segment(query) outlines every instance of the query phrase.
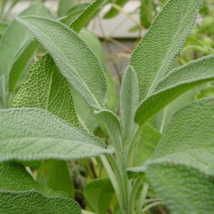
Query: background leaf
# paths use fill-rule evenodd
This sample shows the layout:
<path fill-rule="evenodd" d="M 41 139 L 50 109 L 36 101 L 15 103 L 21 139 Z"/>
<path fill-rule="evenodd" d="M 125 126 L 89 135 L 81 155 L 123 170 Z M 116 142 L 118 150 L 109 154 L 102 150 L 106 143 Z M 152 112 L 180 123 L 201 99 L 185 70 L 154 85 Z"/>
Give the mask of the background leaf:
<path fill-rule="evenodd" d="M 111 202 L 114 192 L 114 190 L 110 180 L 108 178 L 104 178 L 102 179 L 96 179 L 86 184 L 86 185 L 84 188 L 84 195 L 89 205 L 94 212 L 101 214 L 105 214 Z"/>
<path fill-rule="evenodd" d="M 58 18 L 59 17 L 65 16 L 68 12 L 75 4 L 75 0 L 60 0 L 59 2 L 57 14 L 58 14 Z"/>
<path fill-rule="evenodd" d="M 14 20 L 5 31 L 0 43 L 0 76 L 4 73 L 7 84 L 8 86 L 8 80 L 10 71 L 12 66 L 15 59 L 17 59 L 20 52 L 23 48 L 29 41 L 33 39 L 32 35 L 25 27 L 21 25 L 18 21 Z M 32 15 L 49 16 L 49 14 L 44 4 L 40 3 L 41 4 L 36 4 L 31 6 L 19 14 L 19 16 L 28 15 Z M 26 58 L 27 61 L 30 58 Z M 34 49 L 36 50 L 38 46 Z"/>

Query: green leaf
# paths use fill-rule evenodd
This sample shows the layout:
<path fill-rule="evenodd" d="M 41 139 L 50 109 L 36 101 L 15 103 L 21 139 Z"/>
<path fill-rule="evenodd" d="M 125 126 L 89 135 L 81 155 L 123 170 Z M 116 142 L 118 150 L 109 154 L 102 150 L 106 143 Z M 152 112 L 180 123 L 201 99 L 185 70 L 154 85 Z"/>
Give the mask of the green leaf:
<path fill-rule="evenodd" d="M 103 16 L 104 19 L 113 18 L 119 14 L 121 12 L 116 9 L 117 8 L 111 7 L 109 11 Z M 119 6 L 122 7 L 127 3 L 127 0 L 116 0 L 114 3 Z"/>
<path fill-rule="evenodd" d="M 136 72 L 138 77 L 140 94 L 140 100 L 146 98 L 152 91 L 155 87 L 159 80 L 164 77 L 168 70 L 175 56 L 179 51 L 183 45 L 185 41 L 185 39 L 188 35 L 194 24 L 199 10 L 202 4 L 203 0 L 169 0 L 154 21 L 149 29 L 133 52 L 130 61 L 130 65 L 132 65 Z"/>
<path fill-rule="evenodd" d="M 92 49 L 98 57 L 99 58 L 101 63 L 103 66 L 104 68 L 105 64 L 105 60 L 102 46 L 100 40 L 96 37 L 94 33 L 91 32 L 85 28 L 84 28 L 80 31 L 79 35 Z"/>
<path fill-rule="evenodd" d="M 104 67 L 107 81 L 107 101 L 105 105 L 104 104 L 104 108 L 111 110 L 111 111 L 116 112 L 116 110 L 119 105 L 119 101 L 118 96 L 116 90 L 116 85 L 114 81 L 110 72 L 106 66 Z"/>
<path fill-rule="evenodd" d="M 205 98 L 193 103 L 190 105 L 182 109 L 176 113 L 159 143 L 151 159 L 156 159 L 172 153 L 188 151 L 188 150 L 196 148 L 207 148 L 211 146 L 214 142 L 214 134 L 213 130 L 214 122 L 213 118 L 214 114 L 214 100 L 214 97 Z"/>
<path fill-rule="evenodd" d="M 40 42 L 50 53 L 57 65 L 61 72 L 67 79 L 70 84 L 86 99 L 89 104 L 95 108 L 100 109 L 104 103 L 106 99 L 106 92 L 107 88 L 103 69 L 101 64 L 97 57 L 94 53 L 82 39 L 72 30 L 60 22 L 45 18 L 31 16 L 16 18 L 29 29 Z"/>
<path fill-rule="evenodd" d="M 19 50 L 18 56 L 15 56 L 14 61 L 13 61 L 9 76 L 9 88 L 10 92 L 14 93 L 23 75 L 23 74 L 32 58 L 37 50 L 39 46 L 38 40 L 32 39 L 24 45 L 20 51 Z"/>
<path fill-rule="evenodd" d="M 200 94 L 203 98 L 204 97 L 214 96 L 214 86 L 209 86 L 201 90 Z"/>
<path fill-rule="evenodd" d="M 116 115 L 112 112 L 108 110 L 102 110 L 98 112 L 96 112 L 95 117 L 97 118 L 98 122 L 102 128 L 103 127 L 104 127 L 108 134 L 111 140 L 115 147 L 117 147 L 122 144 L 122 133 L 120 123 Z"/>
<path fill-rule="evenodd" d="M 45 195 L 46 196 L 54 196 L 56 195 L 53 190 L 50 189 L 46 187 L 42 186 L 34 180 L 30 174 L 26 171 L 25 167 L 18 163 L 12 162 L 2 162 L 4 163 L 0 163 L 0 191 L 9 191 L 13 192 L 26 191 L 38 191 Z"/>
<path fill-rule="evenodd" d="M 5 31 L 3 37 L 1 38 L 0 49 L 0 77 L 3 73 L 5 76 L 6 81 L 8 85 L 8 82 L 9 74 L 13 64 L 14 60 L 18 58 L 21 50 L 21 54 L 23 50 L 23 48 L 29 41 L 33 39 L 33 37 L 31 33 L 23 26 L 18 22 L 15 19 L 8 27 Z M 41 4 L 36 4 L 31 6 L 19 14 L 19 16 L 27 15 L 31 14 L 34 15 L 47 16 L 48 12 L 44 4 L 40 3 Z M 29 58 L 27 56 L 26 62 Z"/>
<path fill-rule="evenodd" d="M 82 28 L 87 24 L 96 12 L 104 1 L 105 0 L 96 0 L 88 6 L 78 17 L 71 25 L 70 27 L 76 32 L 79 33 Z"/>
<path fill-rule="evenodd" d="M 17 108 L 26 107 L 40 108 L 48 111 L 67 121 L 75 126 L 78 126 L 78 121 L 74 106 L 72 97 L 69 85 L 66 79 L 60 72 L 51 56 L 48 54 L 46 54 L 37 61 L 32 67 L 27 74 L 13 102 L 12 106 Z"/>
<path fill-rule="evenodd" d="M 54 115 L 53 114 L 43 110 L 34 108 L 24 108 L 22 109 L 16 109 L 0 110 L 1 131 L 0 134 L 0 161 L 14 160 L 21 161 L 45 160 L 52 159 L 66 160 L 83 158 L 95 156 L 102 154 L 112 154 L 114 149 L 105 149 L 105 144 L 100 139 L 74 127 L 70 124 Z"/>
<path fill-rule="evenodd" d="M 147 29 L 150 27 L 151 23 L 153 20 L 154 4 L 154 2 L 149 0 L 141 0 L 140 13 L 140 19 L 141 25 Z"/>
<path fill-rule="evenodd" d="M 74 201 L 70 199 L 58 197 L 46 197 L 44 196 L 40 193 L 35 191 L 19 192 L 20 193 L 15 192 L 11 192 L 1 191 L 0 194 L 0 199 L 1 203 L 0 210 L 1 213 L 14 214 L 14 213 L 19 214 L 27 213 L 32 213 L 49 214 L 55 213 L 64 214 L 81 214 L 81 210 L 78 204 Z"/>
<path fill-rule="evenodd" d="M 139 106 L 136 112 L 135 117 L 135 121 L 140 125 L 144 124 L 163 108 L 175 99 L 187 91 L 198 85 L 202 84 L 206 82 L 214 80 L 214 56 L 207 56 L 191 62 L 181 67 L 177 68 L 173 70 L 160 81 L 152 92 L 152 94 L 142 101 Z"/>
<path fill-rule="evenodd" d="M 46 166 L 47 180 L 48 187 L 49 187 L 55 191 L 63 191 L 67 193 L 68 193 L 69 198 L 75 199 L 74 198 L 74 194 L 75 190 L 74 187 L 73 182 L 70 175 L 68 165 L 66 161 L 56 161 Z"/>
<path fill-rule="evenodd" d="M 214 96 L 197 101 L 179 111 L 173 118 L 157 147 L 150 161 L 147 162 L 146 167 L 146 173 L 156 191 L 165 201 L 172 213 L 180 214 L 184 212 L 187 213 L 195 213 L 199 214 L 212 212 L 214 208 L 213 192 L 214 188 L 213 184 L 214 178 L 214 134 L 213 130 L 214 124 Z"/>
<path fill-rule="evenodd" d="M 66 16 L 60 20 L 62 22 L 69 26 L 72 24 L 72 23 L 79 15 L 80 14 L 88 7 L 90 3 L 82 3 L 78 4 L 74 6 L 68 11 Z"/>
<path fill-rule="evenodd" d="M 86 184 L 86 185 L 84 188 L 84 195 L 89 205 L 93 211 L 98 213 L 101 214 L 105 214 L 111 202 L 114 192 L 114 190 L 110 180 L 108 178 L 104 178 L 102 179 L 97 179 L 90 182 Z"/>
<path fill-rule="evenodd" d="M 79 123 L 79 127 L 83 130 L 87 131 L 89 133 L 93 133 L 93 132 L 97 125 L 97 122 L 95 117 L 94 112 L 92 108 L 78 92 L 73 88 L 71 88 L 72 95 L 76 112 L 78 119 Z"/>
<path fill-rule="evenodd" d="M 188 91 L 173 101 L 168 105 L 152 118 L 151 123 L 151 125 L 161 133 L 163 133 L 166 129 L 174 114 L 179 110 L 185 106 L 190 104 L 190 103 L 194 101 L 195 96 L 195 89 Z"/>
<path fill-rule="evenodd" d="M 60 17 L 65 16 L 68 12 L 75 4 L 75 0 L 60 0 L 58 7 L 58 12 L 57 10 L 58 17 Z"/>
<path fill-rule="evenodd" d="M 76 202 L 72 200 L 58 197 L 55 197 L 56 195 L 54 191 L 37 183 L 21 164 L 16 163 L 12 162 L 4 162 L 0 164 L 0 198 L 1 204 L 0 209 L 0 213 L 32 213 L 32 209 L 34 213 L 56 213 L 54 212 L 61 213 L 77 213 L 81 214 L 80 208 Z"/>
<path fill-rule="evenodd" d="M 148 123 L 143 129 L 141 134 L 137 145 L 135 149 L 134 159 L 135 161 L 135 165 L 138 166 L 144 165 L 144 164 L 152 155 L 158 143 L 162 136 L 160 132 L 159 132 L 150 125 Z"/>
<path fill-rule="evenodd" d="M 1 40 L 2 35 L 7 27 L 9 25 L 5 23 L 1 23 L 0 21 L 0 38 Z"/>
<path fill-rule="evenodd" d="M 123 128 L 124 141 L 128 144 L 131 140 L 135 131 L 138 126 L 138 125 L 135 124 L 134 119 L 135 112 L 139 103 L 139 91 L 137 75 L 136 75 L 135 71 L 132 66 L 128 66 L 124 74 L 124 75 L 121 88 L 120 106 L 122 124 Z"/>

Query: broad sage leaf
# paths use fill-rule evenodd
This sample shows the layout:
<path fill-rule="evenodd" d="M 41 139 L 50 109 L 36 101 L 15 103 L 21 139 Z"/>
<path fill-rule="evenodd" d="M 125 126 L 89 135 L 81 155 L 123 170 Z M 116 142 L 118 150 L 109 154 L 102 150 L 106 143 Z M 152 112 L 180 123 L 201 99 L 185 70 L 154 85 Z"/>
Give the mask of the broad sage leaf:
<path fill-rule="evenodd" d="M 74 201 L 70 199 L 66 198 L 58 197 L 47 197 L 36 191 L 13 192 L 2 191 L 0 191 L 0 198 L 1 202 L 0 211 L 1 213 L 14 214 L 14 213 L 19 214 L 26 213 L 26 214 L 34 212 L 34 213 L 47 214 L 57 213 L 62 214 L 80 214 L 82 213 L 80 208 L 78 204 Z"/>
<path fill-rule="evenodd" d="M 73 99 L 71 94 L 69 85 L 66 79 L 60 72 L 51 56 L 48 53 L 39 59 L 31 68 L 27 74 L 13 102 L 12 107 L 20 108 L 25 107 L 40 108 L 48 111 L 65 120 L 75 126 L 78 126 L 78 121 L 73 102 Z"/>
<path fill-rule="evenodd" d="M 0 77 L 3 73 L 4 74 L 8 87 L 8 82 L 10 71 L 13 65 L 14 60 L 17 59 L 20 52 L 23 48 L 29 41 L 33 39 L 32 35 L 25 27 L 21 25 L 18 21 L 14 20 L 8 27 L 5 31 L 1 39 L 0 46 Z M 48 16 L 48 12 L 44 4 L 40 3 L 41 4 L 36 4 L 31 6 L 19 14 L 19 16 L 30 15 Z M 36 46 L 35 51 L 37 48 Z"/>
<path fill-rule="evenodd" d="M 97 179 L 90 182 L 85 185 L 84 190 L 84 196 L 86 199 L 89 205 L 92 210 L 93 211 L 100 214 L 105 214 L 107 211 L 110 204 L 111 203 L 114 192 L 114 190 L 110 180 L 107 178 L 100 178 L 102 179 Z"/>
<path fill-rule="evenodd" d="M 128 143 L 130 142 L 136 129 L 138 125 L 134 123 L 134 118 L 136 109 L 139 103 L 139 92 L 137 76 L 132 66 L 128 66 L 124 74 L 124 75 L 121 88 L 120 106 L 122 124 L 123 128 L 123 133 L 125 142 Z"/>
<path fill-rule="evenodd" d="M 37 17 L 33 16 L 18 17 L 17 20 L 26 26 L 34 35 L 42 45 L 46 48 L 53 58 L 55 62 L 62 74 L 66 77 L 68 81 L 85 99 L 91 106 L 97 109 L 101 108 L 105 102 L 106 98 L 106 89 L 107 91 L 106 81 L 103 69 L 101 64 L 99 60 L 95 54 L 83 40 L 72 30 L 65 25 L 57 21 L 46 18 Z"/>
<path fill-rule="evenodd" d="M 6 161 L 10 160 L 25 161 L 43 160 L 54 159 L 64 160 L 77 159 L 95 156 L 102 154 L 112 154 L 114 149 L 105 149 L 105 143 L 98 138 L 76 128 L 70 124 L 54 115 L 44 110 L 33 108 L 23 108 L 21 109 L 16 109 L 0 110 L 0 117 L 2 130 L 0 134 L 0 161 Z"/>
<path fill-rule="evenodd" d="M 194 24 L 199 10 L 204 0 L 169 0 L 156 18 L 153 22 L 150 28 L 133 52 L 130 61 L 130 65 L 132 65 L 136 72 L 138 77 L 140 94 L 140 100 L 145 99 L 152 91 L 160 79 L 162 79 L 167 72 L 175 56 L 179 51 L 184 44 L 185 40 L 192 28 Z"/>
<path fill-rule="evenodd" d="M 80 207 L 78 205 L 75 201 L 69 199 L 56 197 L 56 195 L 53 190 L 49 189 L 48 187 L 42 186 L 36 182 L 30 174 L 26 171 L 25 167 L 20 164 L 12 162 L 4 162 L 0 164 L 0 201 L 1 199 L 0 213 L 32 213 L 32 209 L 36 213 L 55 213 L 53 212 L 62 213 L 81 213 Z"/>
<path fill-rule="evenodd" d="M 196 60 L 195 60 L 181 67 L 177 68 L 173 70 L 160 81 L 153 90 L 151 95 L 144 99 L 139 105 L 135 115 L 135 121 L 140 125 L 144 124 L 163 108 L 182 94 L 198 85 L 214 80 L 214 56 L 207 56 Z"/>
<path fill-rule="evenodd" d="M 44 186 L 42 186 L 34 180 L 32 176 L 27 172 L 24 166 L 18 163 L 12 162 L 4 162 L 0 163 L 0 191 L 9 191 L 14 192 L 27 191 L 31 191 L 33 190 L 41 192 L 43 195 L 48 196 L 55 196 L 55 195 L 54 191 Z"/>
<path fill-rule="evenodd" d="M 205 213 L 210 213 L 214 209 L 213 194 L 214 188 L 213 184 L 214 178 L 214 139 L 213 127 L 214 125 L 213 119 L 214 115 L 214 97 L 209 97 L 197 101 L 179 111 L 173 118 L 157 147 L 150 161 L 147 162 L 145 171 L 153 186 L 156 191 L 165 201 L 172 213 L 182 214 L 184 210 L 188 213 L 196 213 L 200 214 Z"/>

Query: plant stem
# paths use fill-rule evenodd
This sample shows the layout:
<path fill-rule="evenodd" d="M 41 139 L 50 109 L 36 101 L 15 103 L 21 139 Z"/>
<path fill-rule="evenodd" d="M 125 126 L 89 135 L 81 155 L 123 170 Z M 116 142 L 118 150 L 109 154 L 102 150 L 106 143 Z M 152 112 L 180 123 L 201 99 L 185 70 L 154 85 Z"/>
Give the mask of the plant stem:
<path fill-rule="evenodd" d="M 129 214 L 135 214 L 135 210 L 134 208 L 136 195 L 139 188 L 142 182 L 142 178 L 145 177 L 141 175 L 140 177 L 139 175 L 137 179 L 136 179 L 132 189 L 131 193 L 129 197 L 129 204 L 128 211 L 129 209 Z"/>
<path fill-rule="evenodd" d="M 143 128 L 144 128 L 144 126 L 140 126 L 134 136 L 130 144 L 126 150 L 126 155 L 127 157 L 126 162 L 126 166 L 128 167 L 132 167 L 133 157 L 135 147 L 138 141 L 138 140 Z"/>
<path fill-rule="evenodd" d="M 149 186 L 148 183 L 144 182 L 143 189 L 142 191 L 137 205 L 136 214 L 141 214 L 143 206 L 145 202 L 145 200 Z"/>
<path fill-rule="evenodd" d="M 116 179 L 115 175 L 110 165 L 108 161 L 104 155 L 100 155 L 100 158 L 104 167 L 105 167 L 105 169 L 110 179 L 112 184 L 115 191 L 115 193 L 118 199 L 119 205 L 120 203 L 121 210 L 123 214 L 127 214 L 126 210 L 124 210 L 125 204 L 125 202 L 123 198 L 122 199 L 123 194 L 122 193 L 124 192 L 120 192 L 121 184 L 122 182 Z M 118 172 L 114 172 L 117 173 L 119 172 L 117 171 L 119 170 L 115 170 Z M 114 162 L 113 160 L 112 163 Z M 116 167 L 115 165 L 114 167 Z"/>
<path fill-rule="evenodd" d="M 121 194 L 121 209 L 122 209 L 126 212 L 127 212 L 128 206 L 127 207 L 128 201 L 128 196 L 126 191 L 125 180 L 126 178 L 123 172 L 121 172 L 115 159 L 112 155 L 106 155 L 106 157 L 110 163 L 114 171 L 118 184 L 119 190 Z"/>
<path fill-rule="evenodd" d="M 166 203 L 162 202 L 158 201 L 159 202 L 155 202 L 145 207 L 142 211 L 143 213 L 149 209 L 153 207 L 159 205 L 164 204 Z"/>

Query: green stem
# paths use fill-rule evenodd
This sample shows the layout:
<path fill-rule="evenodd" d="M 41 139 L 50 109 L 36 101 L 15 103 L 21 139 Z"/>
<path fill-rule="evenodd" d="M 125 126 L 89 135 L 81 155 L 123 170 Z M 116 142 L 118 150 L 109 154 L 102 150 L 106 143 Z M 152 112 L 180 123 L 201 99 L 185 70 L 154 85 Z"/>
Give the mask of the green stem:
<path fill-rule="evenodd" d="M 123 172 L 120 171 L 122 170 L 120 170 L 118 165 L 115 159 L 112 155 L 106 155 L 106 157 L 110 163 L 114 171 L 118 184 L 119 190 L 121 194 L 121 209 L 125 212 L 127 212 L 128 206 L 127 208 L 128 201 L 125 184 L 125 181 L 126 177 L 125 177 Z"/>
<path fill-rule="evenodd" d="M 129 167 L 133 167 L 132 166 L 134 151 L 135 147 L 138 141 L 140 135 L 144 126 L 140 126 L 134 136 L 128 148 L 128 150 L 126 150 L 127 158 L 126 162 L 127 168 Z"/>
<path fill-rule="evenodd" d="M 134 204 L 135 206 L 135 200 L 137 192 L 142 182 L 142 178 L 145 177 L 141 175 L 140 177 L 139 175 L 135 182 L 132 189 L 131 193 L 129 197 L 129 206 L 128 208 L 129 212 L 127 213 L 131 214 L 135 214 L 135 209 Z"/>
<path fill-rule="evenodd" d="M 121 210 L 123 214 L 127 214 L 126 213 L 123 208 L 124 208 L 124 204 L 125 202 L 122 197 L 123 194 L 121 195 L 122 192 L 120 192 L 120 188 L 118 187 L 121 185 L 121 181 L 119 184 L 119 182 L 116 178 L 114 173 L 108 161 L 104 155 L 100 155 L 100 158 L 102 162 L 103 166 L 104 166 L 107 173 L 115 191 L 115 193 L 118 199 L 119 205 L 120 203 Z M 115 172 L 118 173 L 118 172 L 119 171 Z"/>
<path fill-rule="evenodd" d="M 153 207 L 159 205 L 164 204 L 166 203 L 162 202 L 158 201 L 160 202 L 155 202 L 145 207 L 142 211 L 143 213 L 149 209 Z"/>
<path fill-rule="evenodd" d="M 143 206 L 144 206 L 145 202 L 145 200 L 149 186 L 148 183 L 145 182 L 143 186 L 143 190 L 142 191 L 137 205 L 136 214 L 141 214 Z"/>

